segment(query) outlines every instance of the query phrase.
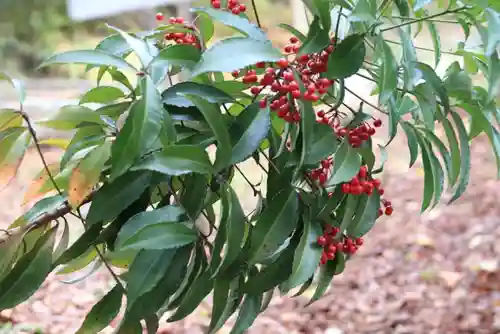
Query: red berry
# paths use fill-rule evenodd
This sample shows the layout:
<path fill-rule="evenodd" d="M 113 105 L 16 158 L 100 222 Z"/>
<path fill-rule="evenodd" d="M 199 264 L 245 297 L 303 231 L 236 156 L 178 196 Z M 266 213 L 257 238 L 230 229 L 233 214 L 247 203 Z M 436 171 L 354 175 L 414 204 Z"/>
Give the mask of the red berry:
<path fill-rule="evenodd" d="M 375 119 L 377 120 L 374 120 L 373 124 L 375 127 L 379 127 L 382 126 L 382 121 L 379 119 Z"/>
<path fill-rule="evenodd" d="M 317 238 L 317 241 L 318 245 L 323 246 L 325 246 L 327 242 L 325 237 L 323 236 L 321 236 Z"/>
<path fill-rule="evenodd" d="M 335 253 L 333 252 L 329 252 L 327 253 L 326 254 L 326 255 L 328 259 L 328 260 L 332 260 L 335 259 Z"/>
<path fill-rule="evenodd" d="M 328 247 L 328 252 L 335 253 L 337 250 L 336 245 L 332 244 L 331 243 Z"/>
<path fill-rule="evenodd" d="M 222 8 L 221 7 L 221 2 L 218 0 L 212 0 L 211 4 L 213 8 L 218 9 Z"/>
<path fill-rule="evenodd" d="M 285 68 L 289 66 L 289 61 L 284 58 L 282 58 L 278 60 L 277 65 L 281 68 Z"/>
<path fill-rule="evenodd" d="M 298 42 L 300 40 L 295 36 L 291 36 L 293 37 L 289 37 L 291 38 L 289 39 L 292 44 L 294 44 Z"/>
<path fill-rule="evenodd" d="M 360 246 L 363 245 L 364 241 L 363 238 L 357 238 L 355 241 L 356 245 Z"/>
<path fill-rule="evenodd" d="M 164 14 L 160 12 L 158 13 L 157 13 L 155 17 L 157 21 L 163 21 L 164 19 Z"/>
<path fill-rule="evenodd" d="M 240 4 L 239 7 L 240 12 L 245 12 L 246 10 L 246 5 L 242 4 Z"/>
<path fill-rule="evenodd" d="M 386 207 L 385 212 L 386 215 L 388 216 L 392 215 L 393 211 L 393 210 L 392 206 L 388 206 L 390 207 Z"/>
<path fill-rule="evenodd" d="M 366 166 L 361 166 L 360 170 L 358 174 L 359 178 L 365 179 L 367 177 L 368 169 Z"/>
<path fill-rule="evenodd" d="M 317 112 L 317 116 L 321 118 L 325 116 L 325 112 L 322 110 L 321 110 Z"/>

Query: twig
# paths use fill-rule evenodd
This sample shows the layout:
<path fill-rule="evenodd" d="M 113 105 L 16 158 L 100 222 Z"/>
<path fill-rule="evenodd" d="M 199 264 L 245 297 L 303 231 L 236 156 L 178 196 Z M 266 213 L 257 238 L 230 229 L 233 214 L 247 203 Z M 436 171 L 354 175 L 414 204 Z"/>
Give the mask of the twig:
<path fill-rule="evenodd" d="M 345 86 L 346 91 L 347 91 L 357 98 L 361 101 L 365 103 L 376 110 L 384 114 L 387 114 L 387 112 L 381 109 L 363 98 L 357 94 L 353 91 L 346 87 Z"/>
<path fill-rule="evenodd" d="M 450 10 L 449 9 L 442 12 L 431 15 L 424 17 L 419 18 L 408 21 L 395 25 L 379 30 L 381 31 L 379 32 L 383 32 L 398 28 L 404 26 L 424 21 L 434 18 L 453 13 L 459 12 L 465 10 L 469 8 L 469 6 L 464 6 L 462 7 L 461 7 Z"/>
<path fill-rule="evenodd" d="M 256 5 L 255 0 L 251 0 L 252 5 L 255 17 L 256 18 L 257 24 L 259 28 L 263 28 L 262 27 L 258 13 Z"/>
<path fill-rule="evenodd" d="M 413 46 L 414 48 L 418 50 L 431 52 L 435 52 L 435 50 L 430 48 L 421 47 L 417 46 Z M 392 44 L 398 45 L 402 47 L 401 43 L 395 41 L 384 39 L 385 42 Z M 440 52 L 443 54 L 452 55 L 458 57 L 460 57 L 461 56 L 453 52 L 443 51 Z"/>
<path fill-rule="evenodd" d="M 234 166 L 236 170 L 237 170 L 247 183 L 252 189 L 254 193 L 254 196 L 260 195 L 261 192 L 256 187 L 247 177 L 236 164 Z"/>

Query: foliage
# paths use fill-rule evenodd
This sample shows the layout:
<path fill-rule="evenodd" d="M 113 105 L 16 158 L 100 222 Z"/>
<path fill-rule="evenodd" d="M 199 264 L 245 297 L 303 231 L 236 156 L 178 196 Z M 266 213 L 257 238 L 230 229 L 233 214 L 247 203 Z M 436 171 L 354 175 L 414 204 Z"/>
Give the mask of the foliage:
<path fill-rule="evenodd" d="M 196 8 L 198 27 L 176 18 L 152 31 L 131 34 L 110 26 L 112 33 L 93 50 L 71 51 L 49 57 L 41 66 L 63 63 L 87 64 L 87 70 L 98 69 L 97 87 L 83 95 L 78 106 L 65 106 L 51 119 L 40 124 L 55 129 L 76 130 L 59 164 L 45 166 L 33 183 L 25 201 L 38 201 L 29 211 L 14 222 L 2 238 L 0 264 L 0 309 L 13 307 L 27 299 L 54 269 L 63 274 L 86 268 L 91 273 L 104 264 L 113 275 L 117 285 L 95 305 L 78 332 L 97 332 L 124 310 L 117 333 L 141 333 L 142 319 L 153 334 L 160 318 L 168 311 L 168 321 L 177 321 L 191 314 L 206 296 L 213 292 L 213 307 L 209 332 L 216 332 L 237 312 L 232 333 L 243 333 L 268 304 L 276 288 L 284 294 L 315 288 L 311 303 L 319 299 L 363 243 L 363 237 L 383 215 L 391 215 L 394 210 L 377 175 L 383 172 L 387 147 L 395 136 L 403 133 L 407 140 L 411 167 L 420 157 L 425 171 L 422 212 L 436 206 L 448 191 L 450 204 L 465 192 L 470 176 L 470 141 L 484 133 L 490 142 L 500 170 L 500 145 L 498 100 L 500 15 L 495 1 L 438 1 L 439 13 L 428 15 L 428 1 L 311 1 L 305 2 L 314 17 L 306 36 L 288 25 L 280 25 L 292 34 L 284 53 L 274 48 L 263 30 L 245 17 L 246 7 L 235 1 L 212 0 L 212 8 Z M 0 111 L 0 179 L 4 185 L 13 177 L 26 149 L 33 144 L 42 155 L 31 121 L 23 111 L 24 92 L 20 82 L 3 75 L 19 91 L 20 109 Z M 465 63 L 453 62 L 442 76 L 435 69 L 444 53 L 436 24 L 442 15 L 462 26 L 466 38 L 476 29 L 482 40 L 482 48 L 468 49 L 462 40 L 453 54 Z M 265 191 L 242 175 L 258 199 L 254 211 L 246 212 L 232 182 L 241 162 L 253 160 L 267 177 Z M 360 106 L 349 106 L 343 96 L 357 91 L 344 80 L 356 75 L 376 84 L 379 104 L 373 105 L 359 95 Z M 434 64 L 421 63 L 411 37 L 423 30 L 424 22 L 433 36 Z M 237 34 L 206 47 L 213 34 L 213 20 L 233 28 Z M 69 246 L 69 227 L 64 217 L 70 213 L 82 221 L 86 231 Z M 372 137 L 386 122 L 389 140 L 378 148 L 382 154 L 376 158 Z M 179 71 L 190 76 L 188 81 L 161 88 Z M 471 77 L 479 72 L 486 77 L 487 87 L 475 85 Z M 349 28 L 344 36 L 339 35 L 340 19 L 346 16 Z M 100 78 L 109 73 L 117 86 L 100 85 Z M 141 62 L 137 69 L 126 60 L 133 52 Z M 137 82 L 128 81 L 126 71 L 137 73 Z M 400 37 L 400 42 L 391 41 L 392 31 Z M 81 206 L 89 206 L 88 214 L 82 215 Z"/>

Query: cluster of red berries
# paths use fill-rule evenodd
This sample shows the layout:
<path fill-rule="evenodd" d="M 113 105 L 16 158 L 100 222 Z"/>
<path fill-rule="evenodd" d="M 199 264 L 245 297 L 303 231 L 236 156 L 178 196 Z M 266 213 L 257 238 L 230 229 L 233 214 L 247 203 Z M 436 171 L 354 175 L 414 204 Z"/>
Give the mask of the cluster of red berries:
<path fill-rule="evenodd" d="M 195 34 L 191 33 L 181 32 L 176 32 L 174 33 L 166 33 L 164 36 L 165 40 L 169 41 L 173 41 L 177 44 L 186 44 L 196 46 L 194 47 L 200 48 L 200 44 Z M 181 17 L 172 17 L 168 19 L 170 24 L 178 25 L 182 25 L 182 28 L 193 29 L 193 27 L 185 23 L 185 19 Z M 162 13 L 157 13 L 155 18 L 159 21 L 163 21 L 165 18 Z"/>
<path fill-rule="evenodd" d="M 392 215 L 393 211 L 393 209 L 391 201 L 383 199 L 381 201 L 384 207 L 385 208 L 379 208 L 378 211 L 378 215 L 379 217 L 385 214 L 385 215 L 389 216 Z"/>
<path fill-rule="evenodd" d="M 271 110 L 277 112 L 277 116 L 290 123 L 300 122 L 301 116 L 298 109 L 297 100 L 302 100 L 314 102 L 318 101 L 322 95 L 326 94 L 329 88 L 333 85 L 334 81 L 326 78 L 319 78 L 320 73 L 326 72 L 327 68 L 328 58 L 334 49 L 333 45 L 330 45 L 319 53 L 308 54 L 297 56 L 291 61 L 285 58 L 278 60 L 275 65 L 266 67 L 266 63 L 260 62 L 256 64 L 256 68 L 265 68 L 264 74 L 259 78 L 254 69 L 250 69 L 243 71 L 233 71 L 232 74 L 234 78 L 242 77 L 242 81 L 247 84 L 253 85 L 249 90 L 254 96 L 258 96 L 267 88 L 272 92 L 260 101 L 260 107 L 265 108 L 269 100 Z M 290 45 L 285 46 L 285 52 L 289 54 L 296 53 L 300 47 L 298 38 L 293 35 L 290 39 Z M 319 121 L 325 123 L 329 123 L 329 120 L 323 111 Z M 297 79 L 302 82 L 306 91 L 302 93 Z M 296 78 L 295 72 L 298 73 L 298 78 Z"/>
<path fill-rule="evenodd" d="M 322 265 L 326 264 L 330 260 L 334 260 L 336 256 L 337 252 L 342 252 L 346 254 L 352 255 L 356 253 L 359 247 L 363 245 L 364 241 L 362 238 L 351 239 L 350 237 L 342 236 L 342 240 L 337 240 L 336 237 L 340 232 L 340 229 L 336 227 L 330 225 L 326 225 L 322 236 L 317 237 L 317 244 L 323 248 L 320 263 Z"/>
<path fill-rule="evenodd" d="M 368 166 L 361 166 L 358 174 L 351 179 L 350 182 L 342 184 L 341 187 L 343 193 L 346 194 L 359 195 L 363 194 L 372 195 L 374 190 L 378 191 L 380 195 L 384 195 L 384 190 L 381 186 L 381 180 L 376 178 L 368 179 Z"/>
<path fill-rule="evenodd" d="M 242 4 L 237 0 L 228 0 L 227 3 L 227 10 L 231 11 L 234 15 L 238 15 L 246 11 L 246 5 Z M 217 9 L 221 9 L 221 1 L 219 0 L 211 0 L 211 4 L 213 8 Z"/>
<path fill-rule="evenodd" d="M 325 184 L 328 178 L 328 174 L 332 165 L 332 157 L 329 157 L 329 158 L 322 160 L 319 167 L 310 171 L 309 173 L 309 177 L 313 180 L 318 181 L 318 183 L 322 186 Z"/>
<path fill-rule="evenodd" d="M 347 137 L 350 144 L 354 147 L 360 147 L 363 142 L 367 140 L 376 133 L 375 128 L 382 126 L 382 121 L 379 119 L 375 119 L 373 122 L 373 127 L 368 124 L 369 123 L 364 122 L 358 126 L 352 129 L 342 128 L 337 129 L 336 132 L 339 137 Z"/>

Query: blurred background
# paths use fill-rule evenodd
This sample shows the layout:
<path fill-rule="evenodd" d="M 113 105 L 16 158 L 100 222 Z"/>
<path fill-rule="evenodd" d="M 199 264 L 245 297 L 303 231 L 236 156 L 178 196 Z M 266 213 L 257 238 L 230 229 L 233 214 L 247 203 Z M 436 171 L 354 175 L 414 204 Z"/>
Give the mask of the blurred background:
<path fill-rule="evenodd" d="M 429 213 L 420 214 L 423 175 L 420 163 L 408 171 L 408 152 L 404 136 L 398 136 L 388 151 L 389 159 L 383 175 L 387 197 L 392 200 L 395 211 L 392 216 L 382 219 L 365 238 L 366 244 L 347 266 L 345 272 L 337 277 L 327 295 L 321 300 L 305 309 L 310 293 L 298 298 L 276 297 L 267 311 L 258 318 L 250 333 L 309 333 L 313 334 L 404 333 L 412 334 L 445 333 L 500 333 L 500 270 L 498 266 L 500 229 L 499 183 L 495 181 L 495 161 L 486 140 L 480 136 L 473 144 L 472 180 L 467 193 L 452 206 L 441 205 Z M 131 31 L 150 29 L 155 25 L 155 12 L 164 12 L 167 18 L 177 10 L 171 7 L 149 8 L 76 23 L 68 17 L 66 0 L 0 0 L 0 68 L 25 81 L 28 95 L 26 110 L 35 119 L 45 118 L 63 105 L 77 103 L 77 96 L 92 87 L 96 72 L 84 73 L 84 66 L 57 66 L 36 70 L 41 61 L 52 53 L 66 50 L 93 48 L 109 32 L 104 22 Z M 72 285 L 61 282 L 61 277 L 52 275 L 29 301 L 12 310 L 0 312 L 0 333 L 29 333 L 62 334 L 74 333 L 93 304 L 106 293 L 112 283 L 106 271 L 100 270 L 87 279 Z M 35 151 L 27 153 L 16 178 L 8 187 L 0 192 L 0 228 L 5 228 L 19 215 L 29 208 L 23 204 L 23 195 L 42 166 Z M 270 37 L 277 46 L 285 45 L 289 35 L 275 26 L 279 23 L 293 24 L 293 13 L 291 0 L 256 0 L 262 22 Z M 210 302 L 209 298 L 194 314 L 177 324 L 161 323 L 162 333 L 203 333 L 209 322 Z M 459 25 L 438 23 L 443 51 L 453 51 L 464 36 Z M 6 84 L 0 82 L 0 108 L 16 108 L 16 97 Z M 347 83 L 366 99 L 374 99 L 370 94 L 373 87 L 366 81 L 352 79 Z M 237 181 L 239 194 L 251 206 L 254 200 L 243 182 Z M 426 29 L 414 43 L 421 48 L 433 48 Z M 46 147 L 45 153 L 49 163 L 57 161 L 62 150 Z M 461 58 L 445 54 L 439 68 L 441 74 L 451 62 Z M 434 53 L 421 50 L 418 58 L 432 64 Z M 39 132 L 42 138 L 53 136 L 68 138 L 66 133 Z M 217 26 L 216 39 L 229 35 L 230 30 Z M 259 175 L 250 164 L 243 168 L 259 182 Z M 191 6 L 207 6 L 209 1 L 197 1 Z M 346 100 L 354 106 L 360 102 L 351 96 Z M 483 79 L 479 74 L 474 80 L 480 83 Z M 250 8 L 250 1 L 242 1 Z M 252 10 L 247 14 L 253 19 Z"/>

